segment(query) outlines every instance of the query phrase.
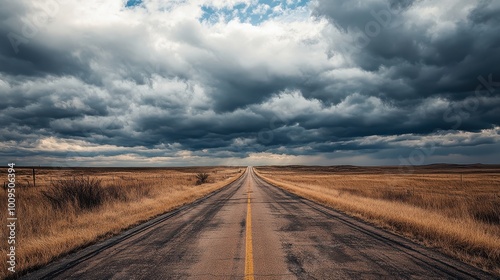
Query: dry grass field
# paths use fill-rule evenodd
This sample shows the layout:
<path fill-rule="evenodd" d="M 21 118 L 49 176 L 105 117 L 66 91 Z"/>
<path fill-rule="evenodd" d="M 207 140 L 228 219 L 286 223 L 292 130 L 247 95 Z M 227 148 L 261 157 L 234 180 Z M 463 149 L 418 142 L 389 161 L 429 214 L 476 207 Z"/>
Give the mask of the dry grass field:
<path fill-rule="evenodd" d="M 474 165 L 470 166 L 450 165 L 433 165 L 417 167 L 410 173 L 404 173 L 397 167 L 357 167 L 347 166 L 325 167 L 256 167 L 257 173 L 268 182 L 297 194 L 348 213 L 410 238 L 427 246 L 435 248 L 471 264 L 500 275 L 500 166 Z"/>
<path fill-rule="evenodd" d="M 244 168 L 232 167 L 198 167 L 194 168 L 144 168 L 140 169 L 122 168 L 77 168 L 73 169 L 43 168 L 36 168 L 36 188 L 33 184 L 31 168 L 16 168 L 16 190 L 18 226 L 16 236 L 17 272 L 38 267 L 47 263 L 62 255 L 116 234 L 124 230 L 182 205 L 189 203 L 218 189 L 237 179 L 244 172 Z M 6 246 L 2 246 L 0 254 L 1 269 L 0 278 L 7 276 L 6 256 Z M 196 175 L 204 172 L 209 175 L 206 183 L 198 185 Z M 0 191 L 0 199 L 3 206 L 7 200 L 7 192 L 4 186 Z M 3 222 L 7 221 L 7 209 L 1 209 L 0 218 Z M 0 178 L 7 178 L 7 169 L 0 169 Z M 2 240 L 6 240 L 6 227 L 2 227 Z"/>

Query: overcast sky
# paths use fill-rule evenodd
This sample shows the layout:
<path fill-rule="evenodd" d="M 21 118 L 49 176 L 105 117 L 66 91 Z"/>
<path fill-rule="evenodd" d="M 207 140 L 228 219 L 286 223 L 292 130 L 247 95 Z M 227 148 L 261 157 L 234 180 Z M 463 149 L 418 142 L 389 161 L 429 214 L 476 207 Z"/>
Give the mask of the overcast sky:
<path fill-rule="evenodd" d="M 500 1 L 442 0 L 401 1 L 385 0 L 353 1 L 327 0 L 110 0 L 62 1 L 0 0 L 0 160 L 5 163 L 13 161 L 20 165 L 77 166 L 152 166 L 197 165 L 329 164 L 381 165 L 446 163 L 500 163 Z"/>

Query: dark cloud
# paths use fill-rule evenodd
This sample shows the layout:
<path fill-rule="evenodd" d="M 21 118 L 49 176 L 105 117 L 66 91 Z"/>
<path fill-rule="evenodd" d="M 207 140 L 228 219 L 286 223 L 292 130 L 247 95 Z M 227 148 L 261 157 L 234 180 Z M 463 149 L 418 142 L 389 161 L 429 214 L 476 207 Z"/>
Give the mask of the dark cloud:
<path fill-rule="evenodd" d="M 97 158 L 120 164 L 122 155 L 135 155 L 137 164 L 156 158 L 169 164 L 236 163 L 275 163 L 273 155 L 281 155 L 283 162 L 290 161 L 356 164 L 355 160 L 381 164 L 397 164 L 399 158 L 432 143 L 437 148 L 426 157 L 427 163 L 437 161 L 476 161 L 493 162 L 493 156 L 499 153 L 500 63 L 500 5 L 495 1 L 445 1 L 441 2 L 376 0 L 367 2 L 321 0 L 309 5 L 312 17 L 301 14 L 272 18 L 255 26 L 237 20 L 209 23 L 200 19 L 201 7 L 190 0 L 166 7 L 152 0 L 135 7 L 100 7 L 91 1 L 85 5 L 71 2 L 52 7 L 25 2 L 0 1 L 0 125 L 0 157 L 15 158 L 31 164 L 41 160 L 60 162 L 67 158 L 98 165 Z"/>
<path fill-rule="evenodd" d="M 386 83 L 399 83 L 401 80 L 411 88 L 408 94 L 401 96 L 388 90 L 380 92 L 396 99 L 419 98 L 451 92 L 460 93 L 473 91 L 478 85 L 477 76 L 482 75 L 500 76 L 500 72 L 496 65 L 500 58 L 499 46 L 500 42 L 500 25 L 492 23 L 498 18 L 490 13 L 499 7 L 495 1 L 482 1 L 464 18 L 452 18 L 436 19 L 419 9 L 418 3 L 408 3 L 396 9 L 392 8 L 388 1 L 381 0 L 364 3 L 337 1 L 320 1 L 315 11 L 315 15 L 326 17 L 345 32 L 345 40 L 354 40 L 362 38 L 363 44 L 354 47 L 353 58 L 358 66 L 365 70 L 378 73 L 387 78 Z M 461 4 L 451 1 L 448 9 L 457 10 Z M 382 69 L 390 69 L 390 73 L 380 73 Z M 445 14 L 444 16 L 453 17 L 453 14 Z M 423 5 L 434 5 L 420 2 Z M 459 95 L 459 100 L 464 97 Z"/>

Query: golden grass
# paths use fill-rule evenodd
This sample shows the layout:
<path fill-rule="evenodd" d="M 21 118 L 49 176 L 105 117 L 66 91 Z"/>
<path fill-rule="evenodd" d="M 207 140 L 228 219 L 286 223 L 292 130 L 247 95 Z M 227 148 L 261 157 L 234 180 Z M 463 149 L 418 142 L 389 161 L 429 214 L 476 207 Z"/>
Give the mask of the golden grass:
<path fill-rule="evenodd" d="M 36 187 L 33 187 L 31 169 L 16 168 L 16 186 L 18 227 L 16 234 L 16 252 L 17 258 L 16 273 L 44 265 L 62 255 L 116 234 L 126 229 L 200 198 L 234 181 L 244 172 L 244 168 L 232 167 L 199 167 L 195 168 L 133 169 L 119 169 L 105 168 L 55 169 L 47 168 L 37 169 Z M 102 188 L 108 194 L 101 205 L 90 209 L 81 209 L 69 203 L 62 209 L 56 208 L 43 193 L 48 191 L 58 180 L 76 177 L 100 179 Z M 6 246 L 1 246 L 0 255 L 0 279 L 13 274 L 7 271 Z M 196 173 L 207 172 L 209 176 L 207 184 L 196 185 Z M 7 201 L 7 192 L 3 187 L 0 191 L 0 201 Z M 0 218 L 4 223 L 7 218 L 6 209 L 1 209 Z M 2 242 L 6 242 L 6 227 L 2 227 Z M 7 178 L 6 169 L 1 169 L 0 178 Z"/>
<path fill-rule="evenodd" d="M 500 275 L 500 167 L 491 168 L 481 167 L 463 169 L 453 168 L 417 168 L 413 174 L 400 173 L 397 168 L 380 168 L 260 167 L 256 169 L 258 175 L 270 183 L 304 197 L 332 207 L 369 221 L 392 231 L 410 238 L 427 246 L 437 248 L 446 253 L 480 268 Z"/>

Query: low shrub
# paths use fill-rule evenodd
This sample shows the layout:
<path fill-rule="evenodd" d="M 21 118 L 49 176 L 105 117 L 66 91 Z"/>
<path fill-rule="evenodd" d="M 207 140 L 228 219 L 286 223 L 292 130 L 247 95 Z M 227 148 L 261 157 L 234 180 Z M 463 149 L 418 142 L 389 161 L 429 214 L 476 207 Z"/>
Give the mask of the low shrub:
<path fill-rule="evenodd" d="M 103 189 L 101 180 L 93 178 L 74 177 L 71 179 L 60 180 L 52 183 L 51 187 L 44 191 L 42 191 L 42 195 L 49 201 L 54 208 L 60 209 L 64 209 L 71 206 L 78 210 L 85 210 L 95 208 L 99 206 L 103 203 L 104 187 Z"/>
<path fill-rule="evenodd" d="M 196 185 L 200 185 L 208 182 L 208 180 L 209 174 L 207 173 L 198 173 L 196 176 L 197 182 L 196 180 Z"/>

